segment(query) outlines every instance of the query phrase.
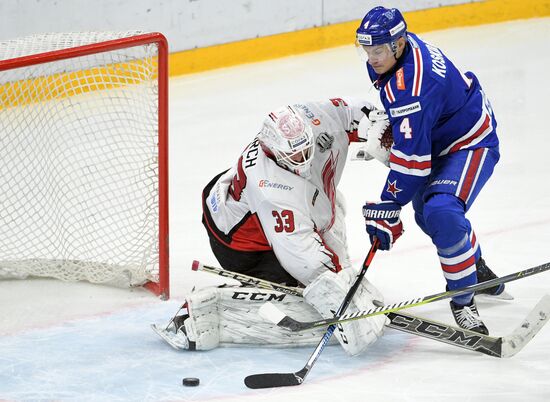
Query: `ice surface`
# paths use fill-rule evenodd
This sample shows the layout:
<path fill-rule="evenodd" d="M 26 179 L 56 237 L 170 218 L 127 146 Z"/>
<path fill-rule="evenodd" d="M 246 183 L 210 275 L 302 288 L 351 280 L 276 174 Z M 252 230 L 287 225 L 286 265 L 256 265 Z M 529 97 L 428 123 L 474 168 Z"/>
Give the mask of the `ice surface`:
<path fill-rule="evenodd" d="M 0 281 L 0 400 L 41 400 L 326 401 L 550 401 L 550 328 L 544 328 L 515 358 L 500 360 L 391 330 L 365 355 L 349 359 L 337 345 L 326 349 L 303 385 L 286 389 L 253 391 L 245 388 L 243 378 L 250 374 L 265 372 L 291 372 L 301 369 L 314 348 L 287 349 L 231 348 L 195 353 L 177 352 L 163 342 L 148 328 L 150 323 L 167 321 L 192 287 L 222 282 L 220 278 L 190 269 L 193 259 L 216 265 L 201 224 L 200 194 L 203 187 L 213 176 L 233 164 L 243 147 L 256 133 L 266 111 L 287 102 L 350 95 L 376 98 L 352 46 L 171 79 L 170 140 L 171 265 L 172 301 L 161 302 L 144 290 L 122 290 L 80 283 L 72 284 L 51 280 Z M 496 112 L 502 157 L 492 177 L 469 214 L 489 266 L 500 276 L 549 261 L 550 211 L 548 104 L 550 54 L 546 51 L 550 22 L 547 18 L 428 33 L 421 36 L 443 49 L 462 69 L 476 72 Z M 367 275 L 382 291 L 389 303 L 440 292 L 445 286 L 431 241 L 415 227 L 410 206 L 402 214 L 406 231 L 391 253 L 377 254 Z M 349 244 L 353 262 L 360 265 L 369 246 L 359 209 L 365 200 L 377 200 L 386 175 L 385 167 L 374 162 L 349 162 L 339 188 L 347 195 Z M 510 333 L 543 295 L 550 292 L 550 273 L 508 284 L 508 291 L 516 297 L 512 302 L 477 302 L 481 314 L 494 336 Z M 453 323 L 447 302 L 438 302 L 410 312 Z M 182 388 L 182 377 L 200 377 L 200 387 Z"/>

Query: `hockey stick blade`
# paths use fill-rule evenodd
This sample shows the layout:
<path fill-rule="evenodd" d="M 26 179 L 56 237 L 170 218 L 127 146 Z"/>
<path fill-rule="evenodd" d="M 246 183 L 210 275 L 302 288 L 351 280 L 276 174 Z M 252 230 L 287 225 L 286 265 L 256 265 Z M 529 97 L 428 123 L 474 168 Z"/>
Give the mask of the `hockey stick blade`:
<path fill-rule="evenodd" d="M 259 314 L 264 318 L 283 328 L 287 329 L 294 332 L 301 331 L 317 327 L 323 327 L 348 321 L 366 318 L 373 316 L 397 311 L 426 304 L 460 295 L 477 291 L 537 274 L 546 271 L 550 269 L 550 263 L 546 263 L 541 265 L 491 280 L 462 288 L 414 299 L 361 311 L 346 314 L 338 315 L 333 318 L 324 319 L 316 321 L 304 322 L 296 320 L 280 312 L 275 306 L 268 302 L 259 309 Z"/>
<path fill-rule="evenodd" d="M 502 346 L 501 357 L 511 357 L 518 353 L 540 330 L 548 321 L 550 318 L 550 296 L 546 294 L 529 314 L 518 328 L 510 335 L 502 338 Z"/>
<path fill-rule="evenodd" d="M 320 355 L 326 346 L 333 333 L 337 326 L 333 325 L 328 327 L 325 333 L 303 368 L 297 372 L 291 373 L 265 373 L 250 375 L 246 377 L 244 381 L 246 386 L 254 389 L 292 386 L 299 385 L 304 382 L 306 377 L 309 373 Z"/>
<path fill-rule="evenodd" d="M 244 382 L 247 387 L 253 389 L 260 389 L 278 387 L 294 386 L 302 384 L 306 373 L 305 368 L 295 373 L 266 373 L 250 375 L 245 378 Z"/>

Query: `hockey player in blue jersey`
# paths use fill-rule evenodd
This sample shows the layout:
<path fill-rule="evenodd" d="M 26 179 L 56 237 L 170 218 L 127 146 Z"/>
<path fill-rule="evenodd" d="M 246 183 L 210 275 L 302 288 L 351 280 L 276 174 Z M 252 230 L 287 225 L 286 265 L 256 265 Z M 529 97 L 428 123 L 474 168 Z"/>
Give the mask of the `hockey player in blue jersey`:
<path fill-rule="evenodd" d="M 389 249 L 404 230 L 399 216 L 402 206 L 412 201 L 416 222 L 423 231 L 430 236 L 436 248 L 448 289 L 455 289 L 491 279 L 496 277 L 481 257 L 481 249 L 469 221 L 465 215 L 490 177 L 499 158 L 499 143 L 496 132 L 497 124 L 490 104 L 474 74 L 470 72 L 462 73 L 439 49 L 407 31 L 407 25 L 399 10 L 376 7 L 366 14 L 357 30 L 356 45 L 365 62 L 369 75 L 380 95 L 387 116 L 373 120 L 368 129 L 368 141 L 379 138 L 391 128 L 393 144 L 384 158 L 390 169 L 381 197 L 381 202 L 367 203 L 363 208 L 368 233 L 372 241 L 375 236 L 381 241 L 381 249 Z M 480 318 L 472 293 L 453 298 L 450 304 L 455 320 L 462 327 L 488 335 L 488 330 Z M 504 290 L 504 284 L 483 291 L 491 295 L 500 295 Z"/>

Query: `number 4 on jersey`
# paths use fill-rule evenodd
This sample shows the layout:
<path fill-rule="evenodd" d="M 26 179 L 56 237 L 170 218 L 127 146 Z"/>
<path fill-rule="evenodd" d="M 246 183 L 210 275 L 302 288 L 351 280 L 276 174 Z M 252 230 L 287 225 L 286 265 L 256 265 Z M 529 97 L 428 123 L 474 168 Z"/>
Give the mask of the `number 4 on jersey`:
<path fill-rule="evenodd" d="M 403 133 L 405 139 L 411 139 L 412 137 L 412 127 L 410 127 L 410 122 L 408 117 L 407 117 L 403 119 L 400 125 L 400 132 Z"/>

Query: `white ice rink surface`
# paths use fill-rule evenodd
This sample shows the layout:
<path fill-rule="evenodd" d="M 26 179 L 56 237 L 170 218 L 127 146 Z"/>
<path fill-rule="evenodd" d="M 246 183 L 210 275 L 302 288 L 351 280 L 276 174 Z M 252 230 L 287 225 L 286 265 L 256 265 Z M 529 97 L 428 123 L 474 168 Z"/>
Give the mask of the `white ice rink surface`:
<path fill-rule="evenodd" d="M 0 400 L 59 400 L 306 401 L 550 401 L 550 327 L 544 328 L 515 358 L 500 360 L 391 330 L 363 356 L 349 359 L 337 345 L 326 349 L 303 385 L 292 388 L 256 391 L 245 388 L 243 378 L 252 373 L 297 371 L 302 368 L 314 348 L 276 350 L 236 348 L 190 353 L 173 351 L 148 328 L 150 323 L 167 321 L 192 287 L 221 282 L 216 277 L 189 271 L 193 258 L 216 265 L 201 224 L 200 191 L 214 175 L 232 165 L 239 153 L 255 134 L 266 112 L 272 108 L 293 101 L 345 96 L 364 96 L 368 90 L 368 78 L 351 46 L 299 56 L 215 71 L 171 80 L 170 130 L 171 300 L 163 303 L 144 290 L 116 289 L 81 283 L 73 284 L 50 280 L 0 281 Z M 476 72 L 496 112 L 502 157 L 492 177 L 469 214 L 489 266 L 501 276 L 550 261 L 550 195 L 548 151 L 550 147 L 548 81 L 550 18 L 428 33 L 422 36 L 445 51 L 460 68 Z M 427 237 L 415 226 L 411 206 L 404 208 L 403 216 L 406 232 L 390 253 L 377 253 L 367 277 L 379 287 L 390 303 L 443 291 L 445 284 L 434 248 Z M 376 162 L 349 162 L 339 189 L 347 196 L 349 244 L 354 263 L 360 265 L 369 246 L 360 209 L 365 200 L 377 200 L 386 176 L 386 169 Z M 550 272 L 510 283 L 507 290 L 516 297 L 512 302 L 477 302 L 481 315 L 494 336 L 505 335 L 512 330 L 550 288 Z M 446 300 L 409 311 L 445 322 L 454 323 Z M 181 379 L 187 376 L 200 377 L 200 387 L 182 388 Z M 373 90 L 367 96 L 377 99 Z"/>

